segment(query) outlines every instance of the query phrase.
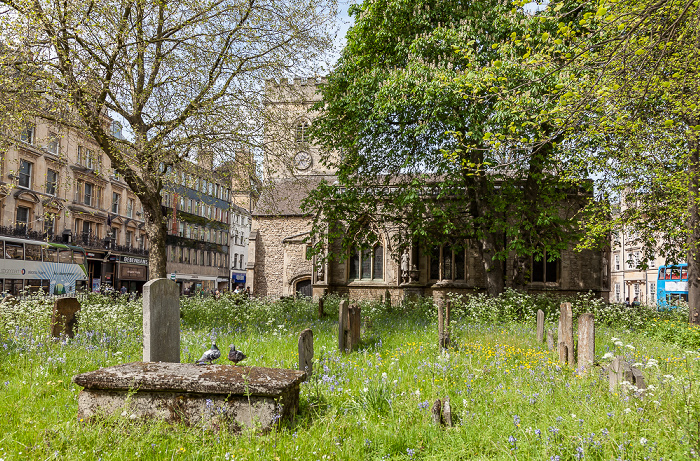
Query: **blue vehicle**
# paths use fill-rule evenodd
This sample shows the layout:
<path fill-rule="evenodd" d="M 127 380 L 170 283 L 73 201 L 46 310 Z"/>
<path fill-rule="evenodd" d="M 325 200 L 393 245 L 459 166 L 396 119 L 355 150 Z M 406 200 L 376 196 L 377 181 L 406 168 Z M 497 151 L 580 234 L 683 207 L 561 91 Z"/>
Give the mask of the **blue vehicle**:
<path fill-rule="evenodd" d="M 688 302 L 688 269 L 687 264 L 679 264 L 659 267 L 657 279 L 657 305 L 660 310 L 665 309 L 675 308 L 680 301 Z"/>

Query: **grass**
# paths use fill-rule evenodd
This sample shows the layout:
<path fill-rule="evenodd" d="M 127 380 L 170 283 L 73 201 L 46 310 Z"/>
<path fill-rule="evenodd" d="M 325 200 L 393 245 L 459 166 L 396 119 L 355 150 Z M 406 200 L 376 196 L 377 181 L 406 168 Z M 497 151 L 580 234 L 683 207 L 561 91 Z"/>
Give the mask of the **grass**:
<path fill-rule="evenodd" d="M 621 355 L 642 368 L 652 389 L 643 396 L 631 390 L 609 394 L 607 378 L 598 371 L 587 374 L 560 365 L 543 344 L 536 343 L 533 313 L 540 307 L 548 313 L 548 327 L 555 326 L 557 301 L 509 292 L 497 301 L 477 298 L 455 300 L 452 349 L 446 352 L 438 351 L 435 308 L 427 302 L 386 310 L 378 303 L 363 303 L 363 341 L 359 351 L 344 356 L 337 351 L 337 298 L 326 301 L 328 317 L 317 320 L 315 305 L 302 300 L 273 301 L 232 299 L 183 299 L 181 360 L 193 362 L 215 340 L 223 348 L 233 343 L 248 355 L 245 365 L 297 368 L 297 336 L 306 327 L 314 329 L 314 377 L 301 387 L 300 413 L 295 420 L 265 435 L 214 433 L 198 428 L 130 420 L 118 416 L 94 424 L 76 420 L 78 387 L 70 382 L 74 374 L 141 359 L 140 303 L 92 296 L 83 303 L 82 331 L 72 340 L 55 342 L 47 338 L 46 304 L 41 299 L 29 299 L 20 305 L 0 312 L 0 460 L 25 459 L 116 459 L 286 460 L 297 459 L 424 459 L 689 459 L 698 453 L 700 415 L 698 330 L 683 321 L 683 312 L 620 311 L 619 306 L 605 306 L 587 297 L 574 298 L 574 312 L 596 311 L 596 358 L 604 365 L 606 356 Z M 441 428 L 433 426 L 429 410 L 436 398 L 450 397 L 455 427 Z"/>

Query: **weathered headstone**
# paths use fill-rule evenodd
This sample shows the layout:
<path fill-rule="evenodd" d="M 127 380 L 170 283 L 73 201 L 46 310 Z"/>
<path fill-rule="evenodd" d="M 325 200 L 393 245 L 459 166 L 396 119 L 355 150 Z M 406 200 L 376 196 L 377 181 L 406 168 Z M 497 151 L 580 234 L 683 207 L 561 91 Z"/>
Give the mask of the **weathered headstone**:
<path fill-rule="evenodd" d="M 553 331 L 554 330 L 551 329 L 547 330 L 547 346 L 549 351 L 552 351 L 554 348 L 554 336 Z"/>
<path fill-rule="evenodd" d="M 347 300 L 341 300 L 339 306 L 339 320 L 338 341 L 338 345 L 340 352 L 345 352 L 348 347 L 349 343 L 348 339 L 349 335 L 350 325 L 348 302 Z"/>
<path fill-rule="evenodd" d="M 447 427 L 451 427 L 453 426 L 451 409 L 450 401 L 448 397 L 445 397 L 443 401 L 443 409 L 442 414 L 444 423 Z"/>
<path fill-rule="evenodd" d="M 440 350 L 444 348 L 444 316 L 442 303 L 438 302 L 437 304 L 438 314 L 438 344 Z"/>
<path fill-rule="evenodd" d="M 541 343 L 542 342 L 544 341 L 544 313 L 541 309 L 537 311 L 537 341 Z"/>
<path fill-rule="evenodd" d="M 53 308 L 51 326 L 51 335 L 56 338 L 65 335 L 73 339 L 77 326 L 77 318 L 76 314 L 80 311 L 81 306 L 79 301 L 75 298 L 61 298 L 55 300 Z"/>
<path fill-rule="evenodd" d="M 385 307 L 386 311 L 390 311 L 392 307 L 391 300 L 391 295 L 389 290 L 387 289 L 385 292 L 384 301 L 385 303 Z"/>
<path fill-rule="evenodd" d="M 442 403 L 440 399 L 437 399 L 434 403 L 431 409 L 431 413 L 434 424 L 438 426 L 442 425 Z"/>
<path fill-rule="evenodd" d="M 609 377 L 609 392 L 614 393 L 620 383 L 624 380 L 623 375 L 623 361 L 622 357 L 618 356 L 613 359 L 608 371 Z"/>
<path fill-rule="evenodd" d="M 574 352 L 573 329 L 573 324 L 571 303 L 562 303 L 560 307 L 560 315 L 558 333 L 558 343 L 559 361 L 562 363 L 567 363 L 572 366 L 574 365 Z"/>
<path fill-rule="evenodd" d="M 438 312 L 438 339 L 440 349 L 445 349 L 449 347 L 450 339 L 450 326 L 451 304 L 449 300 L 445 302 L 445 306 L 444 310 L 441 302 L 437 302 Z"/>
<path fill-rule="evenodd" d="M 361 328 L 361 308 L 356 305 L 352 305 L 349 310 L 350 332 L 350 340 L 349 349 L 354 350 L 358 347 L 360 342 Z"/>
<path fill-rule="evenodd" d="M 638 368 L 633 367 L 620 356 L 617 356 L 612 362 L 609 368 L 609 389 L 611 393 L 614 393 L 618 386 L 625 381 L 635 386 L 639 390 L 645 390 L 647 387 L 643 374 Z"/>
<path fill-rule="evenodd" d="M 591 313 L 584 313 L 579 317 L 578 324 L 578 366 L 582 369 L 587 369 L 592 365 L 595 358 L 595 334 L 594 315 Z"/>
<path fill-rule="evenodd" d="M 314 355 L 313 340 L 313 333 L 311 329 L 306 329 L 301 332 L 298 343 L 299 363 L 299 371 L 306 371 L 307 378 L 312 376 L 313 373 L 312 368 L 312 360 Z"/>
<path fill-rule="evenodd" d="M 180 309 L 179 292 L 177 284 L 171 280 L 163 278 L 151 280 L 143 286 L 143 362 L 167 362 L 180 363 Z"/>
<path fill-rule="evenodd" d="M 324 316 L 324 298 L 322 297 L 320 297 L 318 301 L 318 315 L 319 319 L 323 318 Z"/>

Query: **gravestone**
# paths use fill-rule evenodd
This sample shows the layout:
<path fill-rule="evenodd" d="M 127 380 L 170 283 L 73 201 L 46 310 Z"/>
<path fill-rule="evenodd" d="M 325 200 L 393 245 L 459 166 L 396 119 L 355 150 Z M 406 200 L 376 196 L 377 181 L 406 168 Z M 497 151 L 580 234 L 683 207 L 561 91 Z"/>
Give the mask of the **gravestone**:
<path fill-rule="evenodd" d="M 318 304 L 318 315 L 319 319 L 323 318 L 324 316 L 324 299 L 323 297 L 319 297 Z"/>
<path fill-rule="evenodd" d="M 583 370 L 590 368 L 594 362 L 595 356 L 595 334 L 594 315 L 591 313 L 584 313 L 579 317 L 578 324 L 578 366 Z"/>
<path fill-rule="evenodd" d="M 544 339 L 544 313 L 541 309 L 537 311 L 537 341 L 541 343 Z"/>
<path fill-rule="evenodd" d="M 338 341 L 339 352 L 345 352 L 347 347 L 345 346 L 349 344 L 349 333 L 350 325 L 348 304 L 348 300 L 341 300 L 339 304 L 339 318 Z"/>
<path fill-rule="evenodd" d="M 445 397 L 443 401 L 443 410 L 442 412 L 444 424 L 448 427 L 452 427 L 453 426 L 452 417 L 451 407 L 449 397 Z"/>
<path fill-rule="evenodd" d="M 179 292 L 177 284 L 171 280 L 163 278 L 151 280 L 143 286 L 143 362 L 167 362 L 180 363 L 180 309 Z"/>
<path fill-rule="evenodd" d="M 643 374 L 638 368 L 633 367 L 620 356 L 617 356 L 612 362 L 609 368 L 609 392 L 614 393 L 618 386 L 624 381 L 626 381 L 635 386 L 640 390 L 644 391 L 647 387 Z"/>
<path fill-rule="evenodd" d="M 560 315 L 558 331 L 558 343 L 559 361 L 562 363 L 567 363 L 572 367 L 574 364 L 574 349 L 572 312 L 571 303 L 562 303 L 560 307 Z"/>
<path fill-rule="evenodd" d="M 450 326 L 451 304 L 450 300 L 446 300 L 445 304 L 444 315 L 443 312 L 443 307 L 441 302 L 438 302 L 438 339 L 440 349 L 445 349 L 449 347 L 450 339 Z"/>
<path fill-rule="evenodd" d="M 350 340 L 349 349 L 354 350 L 358 347 L 360 342 L 361 328 L 361 308 L 356 305 L 352 305 L 349 310 L 350 334 Z"/>
<path fill-rule="evenodd" d="M 437 399 L 434 403 L 431 409 L 431 413 L 433 421 L 434 424 L 438 426 L 442 425 L 442 403 L 440 399 Z"/>
<path fill-rule="evenodd" d="M 61 298 L 55 300 L 52 313 L 51 328 L 51 336 L 57 338 L 64 335 L 72 339 L 77 329 L 77 318 L 76 314 L 80 311 L 81 306 L 79 301 L 75 298 Z"/>
<path fill-rule="evenodd" d="M 312 360 L 314 355 L 313 342 L 313 333 L 311 329 L 306 329 L 301 332 L 298 343 L 299 362 L 299 370 L 306 372 L 308 378 L 312 376 Z"/>
<path fill-rule="evenodd" d="M 389 289 L 385 290 L 384 303 L 385 301 L 385 308 L 387 312 L 390 312 L 392 307 L 391 300 L 391 295 Z"/>
<path fill-rule="evenodd" d="M 550 330 L 547 330 L 547 346 L 549 351 L 552 351 L 554 348 L 554 334 L 552 329 L 548 329 Z"/>

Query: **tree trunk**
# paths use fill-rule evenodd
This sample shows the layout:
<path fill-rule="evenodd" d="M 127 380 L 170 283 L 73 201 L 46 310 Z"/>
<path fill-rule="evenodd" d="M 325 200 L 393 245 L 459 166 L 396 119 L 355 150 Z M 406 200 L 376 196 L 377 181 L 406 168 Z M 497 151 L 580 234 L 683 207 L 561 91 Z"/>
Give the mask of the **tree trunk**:
<path fill-rule="evenodd" d="M 696 139 L 691 144 L 691 149 L 688 168 L 689 180 L 689 213 L 688 256 L 688 287 L 689 323 L 700 324 L 700 252 L 697 247 L 700 243 L 700 209 L 699 205 L 700 195 L 700 140 Z"/>
<path fill-rule="evenodd" d="M 477 243 L 478 251 L 485 271 L 488 296 L 495 297 L 503 293 L 505 286 L 504 282 L 505 268 L 505 262 L 494 257 L 498 250 L 498 243 L 502 238 L 499 240 L 497 235 L 490 233 L 485 235 L 483 239 L 479 239 Z"/>
<path fill-rule="evenodd" d="M 152 197 L 147 200 L 142 200 L 145 217 L 145 227 L 149 242 L 149 279 L 163 278 L 167 278 L 166 265 L 166 248 L 167 226 L 167 218 L 164 214 L 160 202 L 159 198 Z"/>

